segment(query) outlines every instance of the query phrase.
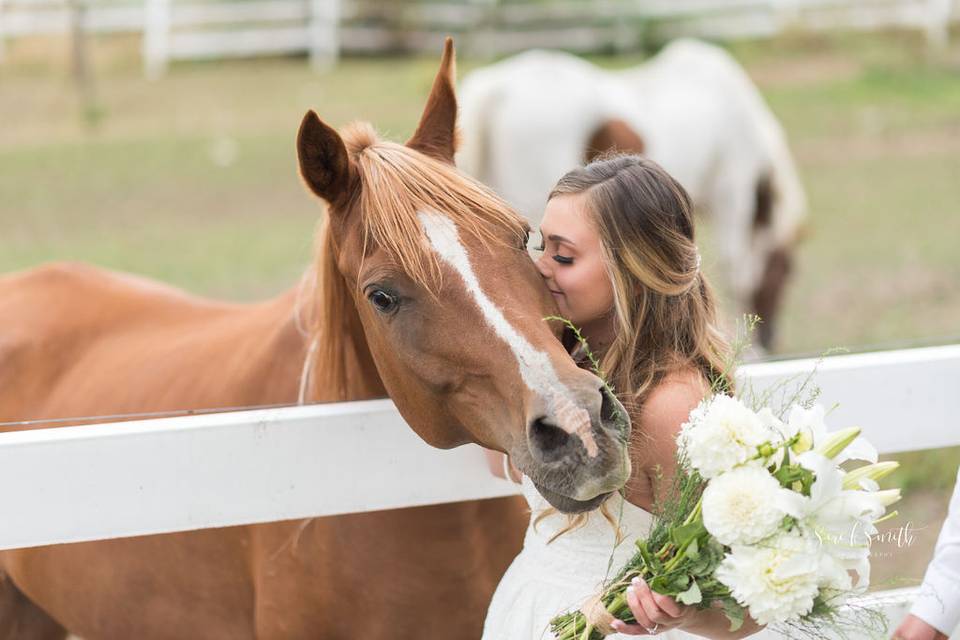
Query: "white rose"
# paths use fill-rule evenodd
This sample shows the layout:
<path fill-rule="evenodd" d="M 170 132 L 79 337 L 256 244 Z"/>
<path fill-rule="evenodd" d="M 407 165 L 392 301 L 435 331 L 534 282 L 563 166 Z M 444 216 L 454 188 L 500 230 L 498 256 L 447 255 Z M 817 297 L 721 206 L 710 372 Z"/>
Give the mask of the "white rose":
<path fill-rule="evenodd" d="M 718 580 L 730 588 L 733 596 L 740 604 L 749 608 L 750 615 L 761 625 L 795 619 L 808 613 L 812 610 L 821 580 L 819 569 L 821 565 L 817 542 L 795 531 L 777 536 L 755 546 L 735 546 L 718 567 L 715 574 Z"/>
<path fill-rule="evenodd" d="M 705 478 L 712 478 L 756 456 L 758 446 L 771 440 L 773 435 L 757 415 L 736 399 L 725 395 L 717 395 L 705 401 L 692 412 L 689 421 L 682 426 L 678 441 L 689 463 Z"/>
<path fill-rule="evenodd" d="M 709 481 L 703 495 L 703 521 L 708 532 L 724 545 L 753 544 L 775 533 L 786 515 L 798 515 L 802 496 L 785 488 L 762 467 L 743 466 L 722 474 Z"/>

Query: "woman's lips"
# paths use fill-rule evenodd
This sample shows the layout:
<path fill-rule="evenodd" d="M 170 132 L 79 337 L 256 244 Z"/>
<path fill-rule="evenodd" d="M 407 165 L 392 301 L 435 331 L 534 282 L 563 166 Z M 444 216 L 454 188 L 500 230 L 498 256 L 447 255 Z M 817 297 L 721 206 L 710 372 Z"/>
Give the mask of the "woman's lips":
<path fill-rule="evenodd" d="M 552 295 L 557 296 L 562 296 L 563 294 L 562 292 L 553 290 L 552 289 L 548 289 L 551 293 Z"/>

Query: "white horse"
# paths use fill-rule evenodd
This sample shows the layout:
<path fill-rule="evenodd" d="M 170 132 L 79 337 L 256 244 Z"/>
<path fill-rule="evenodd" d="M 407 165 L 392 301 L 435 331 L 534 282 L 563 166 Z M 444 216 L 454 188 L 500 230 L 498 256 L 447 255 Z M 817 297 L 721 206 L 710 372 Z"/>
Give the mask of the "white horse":
<path fill-rule="evenodd" d="M 764 319 L 758 331 L 762 347 L 771 348 L 776 313 L 806 213 L 806 199 L 782 128 L 743 69 L 726 51 L 698 40 L 676 40 L 646 63 L 626 71 L 606 72 L 575 56 L 559 52 L 530 51 L 475 71 L 465 79 L 461 92 L 463 143 L 457 159 L 459 166 L 490 186 L 523 213 L 537 229 L 548 192 L 563 173 L 609 149 L 646 153 L 684 184 L 699 208 L 713 219 L 718 237 L 719 264 L 739 311 L 755 312 Z"/>

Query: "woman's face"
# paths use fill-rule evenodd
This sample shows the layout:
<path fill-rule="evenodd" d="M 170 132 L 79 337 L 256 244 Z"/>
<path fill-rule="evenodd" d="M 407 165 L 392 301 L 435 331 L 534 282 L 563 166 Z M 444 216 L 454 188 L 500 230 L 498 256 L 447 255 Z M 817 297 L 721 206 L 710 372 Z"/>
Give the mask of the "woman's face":
<path fill-rule="evenodd" d="M 581 328 L 609 315 L 613 308 L 614 298 L 613 288 L 605 267 L 599 233 L 591 221 L 584 194 L 571 194 L 557 196 L 548 201 L 540 229 L 543 239 L 542 254 L 536 262 L 538 268 L 557 303 L 562 316 Z"/>

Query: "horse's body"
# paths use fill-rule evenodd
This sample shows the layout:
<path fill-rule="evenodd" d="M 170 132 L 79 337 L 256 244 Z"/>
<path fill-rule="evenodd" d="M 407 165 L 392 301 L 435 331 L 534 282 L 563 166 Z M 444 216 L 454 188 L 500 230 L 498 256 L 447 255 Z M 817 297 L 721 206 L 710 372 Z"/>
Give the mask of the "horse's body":
<path fill-rule="evenodd" d="M 0 349 L 4 391 L 0 398 L 0 413 L 7 421 L 186 409 L 240 406 L 296 401 L 298 380 L 304 359 L 304 339 L 294 326 L 294 291 L 266 303 L 249 306 L 208 301 L 158 283 L 77 263 L 50 265 L 0 278 L 0 322 L 4 336 Z M 184 375 L 182 363 L 199 350 L 208 356 L 210 368 L 195 377 Z"/>
<path fill-rule="evenodd" d="M 539 51 L 525 53 L 476 71 L 466 78 L 462 89 L 464 144 L 457 159 L 465 170 L 492 187 L 537 226 L 542 215 L 545 197 L 558 178 L 572 167 L 610 148 L 649 155 L 680 181 L 698 204 L 715 222 L 721 266 L 740 310 L 758 312 L 768 323 L 759 330 L 766 347 L 772 342 L 772 325 L 789 267 L 793 247 L 805 214 L 805 197 L 781 127 L 742 68 L 722 49 L 696 41 L 680 39 L 643 65 L 625 71 L 607 72 L 567 53 Z"/>
<path fill-rule="evenodd" d="M 84 638 L 350 638 L 359 627 L 364 637 L 441 637 L 452 617 L 477 630 L 494 586 L 519 547 L 526 518 L 522 501 L 513 498 L 146 537 L 3 552 L 4 585 L 0 589 L 0 638 L 63 637 L 60 624 Z M 308 342 L 296 327 L 296 289 L 263 304 L 241 305 L 210 302 L 148 281 L 79 264 L 58 264 L 0 278 L 0 386 L 0 414 L 4 421 L 295 402 Z M 362 387 L 351 392 L 351 400 L 385 396 L 373 363 L 368 361 Z M 34 630 L 15 626 L 34 606 L 38 602 L 59 624 L 37 615 Z M 333 400 L 322 377 L 316 380 L 316 401 Z M 436 605 L 444 615 L 427 613 Z M 385 615 L 363 613 L 372 607 Z M 51 635 L 33 635 L 49 628 Z"/>
<path fill-rule="evenodd" d="M 471 441 L 507 452 L 562 510 L 589 509 L 625 480 L 626 451 L 596 377 L 577 368 L 542 318 L 556 310 L 531 261 L 516 245 L 522 223 L 491 195 L 452 169 L 455 100 L 452 87 L 452 50 L 449 46 L 418 132 L 407 146 L 379 142 L 362 130 L 343 140 L 311 112 L 302 124 L 297 146 L 305 183 L 330 204 L 315 270 L 317 287 L 297 287 L 269 302 L 247 305 L 213 302 L 143 279 L 75 264 L 52 265 L 0 278 L 0 422 L 295 402 L 308 364 L 307 400 L 322 401 L 392 396 L 408 423 L 430 444 L 448 447 Z M 0 552 L 0 640 L 62 640 L 68 631 L 87 639 L 304 639 L 477 637 L 492 590 L 520 545 L 527 517 L 521 499 L 510 498 Z M 419 210 L 420 226 L 397 217 L 404 206 Z M 397 234 L 376 235 L 383 225 L 394 226 Z"/>

